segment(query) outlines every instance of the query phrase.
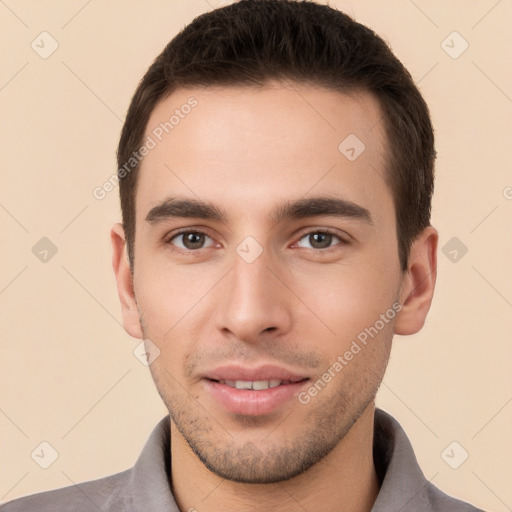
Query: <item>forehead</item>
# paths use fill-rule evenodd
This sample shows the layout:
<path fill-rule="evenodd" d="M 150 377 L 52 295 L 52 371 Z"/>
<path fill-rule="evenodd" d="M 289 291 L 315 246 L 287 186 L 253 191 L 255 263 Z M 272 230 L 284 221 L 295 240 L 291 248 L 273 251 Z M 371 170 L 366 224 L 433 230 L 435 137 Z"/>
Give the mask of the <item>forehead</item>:
<path fill-rule="evenodd" d="M 302 84 L 288 83 L 273 83 L 262 87 L 213 87 L 178 89 L 158 104 L 151 115 L 146 129 L 145 142 L 151 148 L 141 162 L 136 201 L 138 223 L 154 205 L 171 195 L 183 195 L 239 208 L 250 205 L 253 212 L 269 210 L 276 201 L 301 198 L 309 193 L 338 195 L 365 205 L 389 202 L 390 193 L 384 179 L 386 143 L 381 111 L 377 100 L 368 93 L 344 94 Z"/>

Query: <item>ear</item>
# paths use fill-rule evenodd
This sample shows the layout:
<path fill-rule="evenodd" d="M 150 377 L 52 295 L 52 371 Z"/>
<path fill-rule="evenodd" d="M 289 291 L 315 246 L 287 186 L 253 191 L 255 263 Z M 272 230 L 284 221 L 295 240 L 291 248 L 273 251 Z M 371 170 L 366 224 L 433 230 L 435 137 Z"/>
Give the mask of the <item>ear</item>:
<path fill-rule="evenodd" d="M 437 273 L 437 254 L 438 234 L 434 227 L 430 226 L 423 230 L 413 243 L 411 247 L 407 269 L 403 274 L 399 297 L 402 308 L 396 318 L 394 330 L 395 334 L 408 335 L 418 332 L 423 326 L 432 301 Z"/>
<path fill-rule="evenodd" d="M 117 283 L 118 293 L 121 305 L 123 318 L 123 325 L 128 334 L 136 338 L 143 339 L 143 335 L 138 308 L 136 303 L 131 272 L 128 257 L 126 253 L 126 243 L 124 230 L 121 223 L 117 223 L 111 228 L 112 258 L 112 264 Z"/>

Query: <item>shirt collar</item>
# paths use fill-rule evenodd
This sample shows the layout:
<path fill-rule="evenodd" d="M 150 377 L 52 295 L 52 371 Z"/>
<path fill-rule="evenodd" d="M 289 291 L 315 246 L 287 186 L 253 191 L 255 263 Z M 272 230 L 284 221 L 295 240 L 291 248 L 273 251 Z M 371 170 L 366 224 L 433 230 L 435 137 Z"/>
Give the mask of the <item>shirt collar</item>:
<path fill-rule="evenodd" d="M 159 422 L 152 432 L 133 468 L 128 488 L 129 503 L 124 503 L 134 511 L 144 510 L 148 512 L 180 512 L 171 492 L 170 483 L 170 416 L 168 415 Z"/>
<path fill-rule="evenodd" d="M 415 510 L 415 512 L 428 512 L 432 510 L 428 496 L 431 485 L 425 478 L 418 464 L 412 447 L 404 431 L 394 418 L 380 409 L 375 410 L 375 420 L 373 450 L 376 469 L 381 483 L 381 488 L 371 512 L 395 512 L 399 510 Z M 171 512 L 180 512 L 170 489 L 170 417 L 166 416 L 156 426 L 146 443 L 133 469 L 128 483 L 129 487 L 125 505 L 134 511 L 141 510 L 148 512 L 166 511 Z"/>
<path fill-rule="evenodd" d="M 391 415 L 377 408 L 375 414 L 373 451 L 374 455 L 374 463 L 381 482 L 381 487 L 371 512 L 385 512 L 405 510 L 413 510 L 417 512 L 432 512 L 432 506 L 429 499 L 429 492 L 432 486 L 425 478 L 419 466 L 410 441 L 399 423 Z"/>

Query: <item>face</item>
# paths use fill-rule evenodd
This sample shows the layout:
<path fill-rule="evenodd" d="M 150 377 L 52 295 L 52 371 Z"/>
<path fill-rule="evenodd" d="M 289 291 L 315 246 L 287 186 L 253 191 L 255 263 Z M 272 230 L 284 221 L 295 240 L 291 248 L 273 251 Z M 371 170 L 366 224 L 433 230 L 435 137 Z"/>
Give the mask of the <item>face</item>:
<path fill-rule="evenodd" d="M 134 302 L 124 321 L 129 334 L 146 339 L 150 353 L 156 346 L 160 352 L 150 367 L 156 386 L 170 413 L 174 430 L 210 470 L 221 477 L 242 482 L 278 482 L 302 473 L 332 451 L 372 401 L 387 365 L 403 279 L 400 269 L 393 199 L 385 180 L 386 140 L 377 101 L 367 93 L 347 95 L 307 86 L 272 83 L 263 88 L 225 87 L 179 90 L 160 103 L 151 115 L 146 134 L 157 143 L 142 160 L 136 196 L 136 233 L 133 284 Z M 178 108 L 180 118 L 166 134 L 162 126 Z"/>

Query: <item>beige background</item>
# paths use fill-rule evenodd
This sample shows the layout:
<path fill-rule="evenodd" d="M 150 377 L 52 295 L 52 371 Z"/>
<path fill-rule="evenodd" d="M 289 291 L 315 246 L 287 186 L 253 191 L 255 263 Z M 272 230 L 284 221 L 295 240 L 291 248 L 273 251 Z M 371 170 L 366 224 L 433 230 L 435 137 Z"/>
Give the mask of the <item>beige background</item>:
<path fill-rule="evenodd" d="M 109 227 L 120 218 L 117 188 L 99 202 L 91 193 L 115 172 L 115 148 L 129 100 L 145 69 L 173 35 L 194 17 L 222 3 L 211 0 L 94 1 L 51 1 L 1 0 L 0 4 L 2 63 L 0 82 L 1 142 L 0 226 L 1 230 L 0 303 L 2 334 L 0 373 L 0 432 L 1 438 L 0 501 L 111 474 L 131 467 L 153 426 L 166 412 L 155 390 L 147 368 L 132 353 L 138 342 L 124 332 L 110 259 Z M 426 477 L 449 493 L 496 512 L 512 510 L 512 378 L 510 370 L 512 359 L 511 198 L 512 72 L 510 59 L 512 8 L 511 0 L 424 0 L 360 1 L 330 2 L 382 34 L 415 77 L 431 108 L 437 135 L 438 162 L 433 224 L 440 230 L 440 248 L 456 236 L 469 250 L 454 263 L 440 251 L 437 292 L 425 329 L 413 338 L 396 337 L 391 363 L 377 402 L 399 419 L 411 439 Z M 45 440 L 60 454 L 47 470 L 40 468 L 30 455 Z M 31 249 L 42 237 L 48 237 L 59 251 L 46 262 L 39 261 Z M 40 33 L 46 30 L 60 45 L 46 60 L 30 47 L 33 40 L 43 52 Z M 452 469 L 440 455 L 451 442 L 458 441 L 450 460 L 458 461 L 464 448 L 470 456 L 458 469 Z M 442 43 L 455 30 L 470 44 L 458 58 L 451 57 L 463 48 L 464 40 L 452 35 Z M 51 40 L 44 39 L 44 48 L 51 49 Z"/>

